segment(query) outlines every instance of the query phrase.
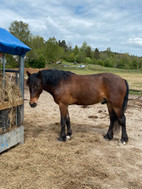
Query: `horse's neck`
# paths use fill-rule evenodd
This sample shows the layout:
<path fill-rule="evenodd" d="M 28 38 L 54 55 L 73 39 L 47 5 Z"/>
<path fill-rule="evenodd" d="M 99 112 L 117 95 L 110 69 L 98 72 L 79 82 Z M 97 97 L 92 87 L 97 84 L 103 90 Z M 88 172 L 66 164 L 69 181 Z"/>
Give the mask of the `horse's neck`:
<path fill-rule="evenodd" d="M 53 86 L 52 88 L 49 84 L 48 86 L 48 83 L 44 82 L 46 83 L 43 83 L 43 90 L 47 91 L 49 93 L 53 96 L 54 94 Z"/>
<path fill-rule="evenodd" d="M 43 86 L 43 90 L 47 91 L 49 93 L 53 96 L 54 96 L 55 88 L 51 85 L 49 83 L 47 79 L 45 78 L 47 77 L 42 77 Z"/>

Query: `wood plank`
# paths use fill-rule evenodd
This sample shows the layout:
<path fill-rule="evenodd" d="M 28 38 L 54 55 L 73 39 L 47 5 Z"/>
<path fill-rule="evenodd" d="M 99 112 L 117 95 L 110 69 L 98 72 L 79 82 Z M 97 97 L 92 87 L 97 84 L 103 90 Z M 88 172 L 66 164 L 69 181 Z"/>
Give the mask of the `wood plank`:
<path fill-rule="evenodd" d="M 9 108 L 18 106 L 23 104 L 23 98 L 20 98 L 20 99 L 16 101 L 13 103 L 7 102 L 3 102 L 5 103 L 0 104 L 0 110 L 8 109 Z"/>
<path fill-rule="evenodd" d="M 19 126 L 21 127 L 18 127 L 12 130 L 7 133 L 0 135 L 0 153 L 20 143 L 23 144 L 24 142 L 24 126 Z"/>

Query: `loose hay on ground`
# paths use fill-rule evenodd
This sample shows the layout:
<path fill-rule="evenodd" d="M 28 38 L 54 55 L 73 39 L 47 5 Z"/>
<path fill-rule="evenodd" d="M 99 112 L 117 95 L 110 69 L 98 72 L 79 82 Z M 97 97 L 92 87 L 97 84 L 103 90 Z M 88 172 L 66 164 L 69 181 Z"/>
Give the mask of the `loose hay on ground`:
<path fill-rule="evenodd" d="M 49 94 L 43 93 L 39 100 L 39 103 L 36 109 L 31 109 L 28 104 L 28 101 L 25 101 L 25 143 L 16 147 L 1 155 L 0 167 L 2 174 L 0 174 L 0 183 L 1 188 L 10 189 L 15 188 L 46 189 L 50 188 L 55 189 L 105 189 L 115 188 L 142 189 L 141 179 L 142 180 L 142 131 L 140 131 L 142 121 L 141 114 L 141 107 L 137 108 L 131 106 L 126 113 L 127 121 L 127 127 L 130 140 L 126 146 L 118 146 L 118 138 L 116 137 L 110 142 L 103 140 L 103 134 L 107 131 L 109 122 L 107 117 L 101 119 L 106 111 L 105 106 L 99 105 L 91 106 L 87 111 L 77 106 L 72 106 L 70 109 L 70 114 L 73 132 L 72 139 L 64 143 L 59 143 L 57 139 L 60 132 L 59 115 L 59 110 L 52 98 Z M 87 118 L 91 115 L 96 115 L 98 119 L 91 118 Z M 29 100 L 29 92 L 26 91 L 25 97 Z M 102 113 L 99 113 L 101 109 Z M 136 119 L 138 116 L 139 120 Z"/>

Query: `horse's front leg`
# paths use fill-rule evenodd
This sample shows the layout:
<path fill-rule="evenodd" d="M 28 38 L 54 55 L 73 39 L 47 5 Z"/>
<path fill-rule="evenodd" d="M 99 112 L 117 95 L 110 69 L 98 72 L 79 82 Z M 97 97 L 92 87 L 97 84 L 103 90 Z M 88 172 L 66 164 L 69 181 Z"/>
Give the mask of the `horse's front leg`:
<path fill-rule="evenodd" d="M 66 117 L 68 110 L 67 111 L 67 106 L 63 104 L 59 104 L 60 111 L 61 121 L 61 129 L 60 136 L 58 140 L 61 141 L 66 141 L 66 134 L 65 129 L 66 121 Z"/>

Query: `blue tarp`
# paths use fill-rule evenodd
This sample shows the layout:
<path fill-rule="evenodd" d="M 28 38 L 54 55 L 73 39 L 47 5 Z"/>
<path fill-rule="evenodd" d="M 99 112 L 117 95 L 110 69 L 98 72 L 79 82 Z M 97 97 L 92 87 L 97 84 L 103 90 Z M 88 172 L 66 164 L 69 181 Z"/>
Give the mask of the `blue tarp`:
<path fill-rule="evenodd" d="M 0 28 L 0 51 L 2 52 L 6 52 L 4 53 L 10 54 L 24 56 L 26 53 L 27 52 L 31 50 L 30 48 L 14 36 L 9 32 L 6 30 L 2 28 Z"/>

